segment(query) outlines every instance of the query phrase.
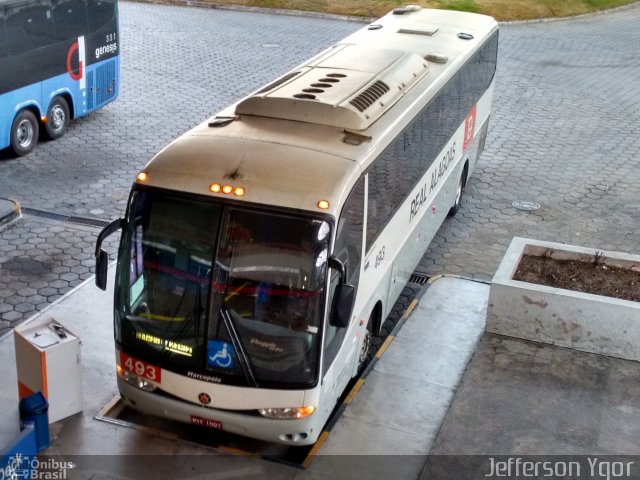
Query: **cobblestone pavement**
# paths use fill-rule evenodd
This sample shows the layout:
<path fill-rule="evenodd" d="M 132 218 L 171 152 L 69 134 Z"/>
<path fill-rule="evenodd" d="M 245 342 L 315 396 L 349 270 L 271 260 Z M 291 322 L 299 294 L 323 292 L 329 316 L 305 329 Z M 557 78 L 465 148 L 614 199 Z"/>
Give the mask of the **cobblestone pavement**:
<path fill-rule="evenodd" d="M 635 253 L 640 253 L 640 164 L 636 142 L 640 131 L 640 4 L 608 13 L 561 21 L 505 25 L 501 27 L 496 90 L 486 149 L 469 181 L 461 209 L 456 218 L 445 223 L 418 268 L 424 272 L 460 274 L 486 280 L 491 278 L 513 236 L 518 236 Z M 533 212 L 518 211 L 510 205 L 516 200 L 539 202 L 542 208 Z"/>
<path fill-rule="evenodd" d="M 0 335 L 56 299 L 92 274 L 97 227 L 71 223 L 67 217 L 44 218 L 42 212 L 107 220 L 121 216 L 134 175 L 160 148 L 187 129 L 361 26 L 346 21 L 120 2 L 122 89 L 119 100 L 98 112 L 73 122 L 67 135 L 56 142 L 42 143 L 28 157 L 16 158 L 0 151 L 0 197 L 16 198 L 28 209 L 21 219 L 0 229 Z M 494 111 L 485 153 L 470 181 L 458 216 L 446 222 L 418 268 L 427 274 L 452 273 L 489 280 L 513 235 L 633 252 L 640 251 L 640 222 L 636 219 L 640 204 L 640 175 L 633 146 L 640 133 L 640 38 L 637 34 L 640 5 L 617 12 L 564 21 L 502 26 Z M 540 202 L 541 210 L 521 213 L 510 205 L 515 199 Z"/>

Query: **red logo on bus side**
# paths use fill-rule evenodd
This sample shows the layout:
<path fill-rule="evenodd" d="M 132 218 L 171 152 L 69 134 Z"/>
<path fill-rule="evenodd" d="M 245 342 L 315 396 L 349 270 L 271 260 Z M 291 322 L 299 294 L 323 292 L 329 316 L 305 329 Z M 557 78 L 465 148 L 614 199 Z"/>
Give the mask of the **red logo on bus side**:
<path fill-rule="evenodd" d="M 78 73 L 76 73 L 72 67 L 72 58 L 74 53 L 79 50 L 79 46 L 77 41 L 72 44 L 72 45 L 69 49 L 67 55 L 66 63 L 67 69 L 68 74 L 72 79 L 77 81 L 82 79 L 83 75 L 83 63 L 81 59 L 78 59 Z"/>
<path fill-rule="evenodd" d="M 465 120 L 464 134 L 463 151 L 466 151 L 468 147 L 472 141 L 474 137 L 476 118 L 477 109 L 476 105 L 474 105 L 467 116 Z"/>

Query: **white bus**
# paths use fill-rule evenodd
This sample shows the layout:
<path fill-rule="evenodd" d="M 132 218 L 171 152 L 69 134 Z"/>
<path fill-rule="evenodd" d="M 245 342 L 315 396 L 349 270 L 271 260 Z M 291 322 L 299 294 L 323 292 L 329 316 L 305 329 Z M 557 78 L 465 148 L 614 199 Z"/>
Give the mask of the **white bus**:
<path fill-rule="evenodd" d="M 115 288 L 115 334 L 118 387 L 124 403 L 142 412 L 291 446 L 315 443 L 343 391 L 371 354 L 371 339 L 378 334 L 387 315 L 446 216 L 457 212 L 464 187 L 484 146 L 489 119 L 498 44 L 498 23 L 484 15 L 414 8 L 396 9 L 174 140 L 147 164 L 134 182 L 125 218 L 113 222 L 98 236 L 96 282 L 104 290 L 108 257 L 100 245 L 105 237 L 122 228 Z"/>

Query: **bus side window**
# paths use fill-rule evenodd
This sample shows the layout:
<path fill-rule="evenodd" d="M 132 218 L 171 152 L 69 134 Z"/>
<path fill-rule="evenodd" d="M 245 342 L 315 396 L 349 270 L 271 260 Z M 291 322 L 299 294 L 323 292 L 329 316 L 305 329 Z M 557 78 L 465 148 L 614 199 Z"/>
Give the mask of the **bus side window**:
<path fill-rule="evenodd" d="M 73 39 L 85 34 L 87 31 L 87 5 L 86 0 L 52 0 L 52 5 L 53 19 L 55 30 L 57 40 L 66 40 Z"/>
<path fill-rule="evenodd" d="M 51 13 L 50 2 L 46 0 L 35 0 L 26 4 L 15 4 L 6 6 L 7 10 L 6 23 L 7 27 L 6 32 L 8 37 L 9 47 L 12 54 L 18 54 L 26 52 L 42 47 L 51 43 L 53 36 L 53 27 L 51 19 Z"/>
<path fill-rule="evenodd" d="M 423 130 L 421 154 L 422 165 L 422 172 L 426 172 L 431 166 L 446 143 L 447 139 L 443 134 L 442 119 L 443 103 L 442 98 L 442 94 L 438 93 L 429 103 L 427 107 L 422 113 L 422 120 Z"/>
<path fill-rule="evenodd" d="M 362 261 L 362 250 L 364 219 L 364 176 L 357 183 L 346 201 L 337 224 L 336 239 L 333 254 L 345 264 L 347 271 L 346 283 L 353 285 L 357 289 Z M 344 339 L 347 329 L 334 327 L 327 322 L 324 340 L 324 352 L 323 375 L 334 360 Z M 331 302 L 340 276 L 334 272 L 331 276 L 329 288 L 329 298 Z"/>

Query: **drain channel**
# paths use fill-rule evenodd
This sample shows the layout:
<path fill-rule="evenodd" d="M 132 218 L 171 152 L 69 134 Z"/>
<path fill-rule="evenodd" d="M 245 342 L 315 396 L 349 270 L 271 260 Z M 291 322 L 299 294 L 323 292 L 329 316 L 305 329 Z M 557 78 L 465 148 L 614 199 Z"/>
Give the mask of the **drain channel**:
<path fill-rule="evenodd" d="M 91 227 L 102 228 L 106 227 L 110 222 L 109 220 L 103 220 L 92 218 L 82 217 L 62 214 L 36 209 L 26 207 L 22 207 L 20 211 L 24 214 L 57 221 L 69 223 Z"/>
<path fill-rule="evenodd" d="M 410 283 L 416 283 L 414 284 L 424 285 L 428 282 L 429 278 L 428 276 L 420 273 L 414 272 L 411 276 L 409 280 Z"/>

